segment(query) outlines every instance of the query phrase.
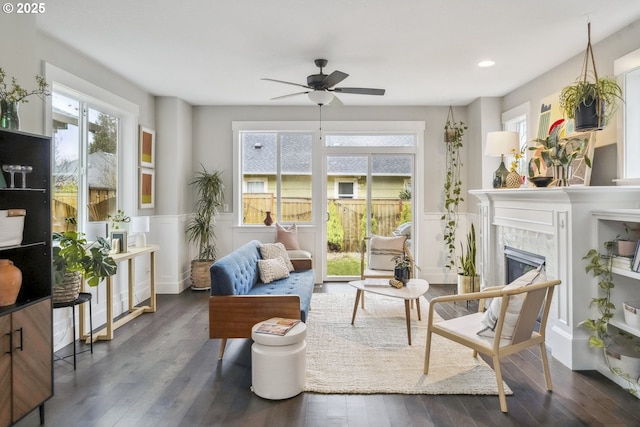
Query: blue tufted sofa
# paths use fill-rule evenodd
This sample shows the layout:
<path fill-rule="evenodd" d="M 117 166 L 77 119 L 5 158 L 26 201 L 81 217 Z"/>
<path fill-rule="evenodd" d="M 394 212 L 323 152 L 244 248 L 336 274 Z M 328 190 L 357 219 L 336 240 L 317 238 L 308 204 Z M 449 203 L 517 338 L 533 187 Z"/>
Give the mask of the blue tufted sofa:
<path fill-rule="evenodd" d="M 258 261 L 261 257 L 259 249 L 261 242 L 253 240 L 216 261 L 210 268 L 211 280 L 211 295 L 209 299 L 209 337 L 222 339 L 218 358 L 222 359 L 228 338 L 250 338 L 252 325 L 272 317 L 298 318 L 305 322 L 309 309 L 314 286 L 314 273 L 312 269 L 291 272 L 289 277 L 266 284 L 261 282 L 258 267 Z"/>

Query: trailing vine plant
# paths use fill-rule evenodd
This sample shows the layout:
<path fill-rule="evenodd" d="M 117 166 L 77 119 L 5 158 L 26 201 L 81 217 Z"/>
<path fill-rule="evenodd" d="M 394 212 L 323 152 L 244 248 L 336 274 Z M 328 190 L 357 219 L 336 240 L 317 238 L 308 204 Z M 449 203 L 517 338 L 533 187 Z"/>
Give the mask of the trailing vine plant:
<path fill-rule="evenodd" d="M 463 146 L 462 139 L 467 127 L 463 122 L 456 122 L 453 113 L 452 107 L 450 106 L 444 130 L 444 138 L 446 145 L 446 172 L 444 188 L 444 213 L 441 218 L 444 223 L 444 231 L 443 236 L 447 252 L 446 269 L 451 269 L 455 267 L 456 259 L 455 253 L 456 247 L 456 233 L 458 222 L 458 205 L 464 200 L 461 193 L 461 189 L 462 183 L 460 175 L 463 164 L 460 155 L 460 151 Z"/>
<path fill-rule="evenodd" d="M 583 321 L 579 324 L 592 332 L 589 338 L 589 343 L 590 347 L 602 350 L 608 369 L 614 374 L 627 382 L 628 386 L 624 389 L 633 395 L 638 397 L 638 388 L 634 379 L 628 373 L 624 372 L 619 368 L 611 365 L 607 349 L 613 339 L 609 331 L 608 325 L 610 320 L 614 314 L 615 306 L 611 300 L 611 291 L 614 287 L 612 269 L 613 251 L 615 244 L 614 240 L 603 243 L 608 254 L 605 255 L 601 254 L 595 249 L 591 249 L 582 259 L 588 261 L 584 271 L 592 274 L 598 281 L 599 295 L 591 300 L 590 307 L 596 306 L 600 315 L 598 318 L 590 318 Z"/>

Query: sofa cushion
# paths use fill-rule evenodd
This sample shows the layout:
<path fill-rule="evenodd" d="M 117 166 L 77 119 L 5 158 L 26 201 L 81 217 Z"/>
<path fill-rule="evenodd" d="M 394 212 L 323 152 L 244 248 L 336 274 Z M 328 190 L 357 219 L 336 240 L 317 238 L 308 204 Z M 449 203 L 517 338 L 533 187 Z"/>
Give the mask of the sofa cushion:
<path fill-rule="evenodd" d="M 258 260 L 258 267 L 260 274 L 261 281 L 264 283 L 270 283 L 275 280 L 289 277 L 289 269 L 282 257 L 278 257 L 276 258 L 266 259 L 262 260 Z"/>
<path fill-rule="evenodd" d="M 313 292 L 315 274 L 313 270 L 293 271 L 288 278 L 280 279 L 267 284 L 259 282 L 249 291 L 248 295 L 297 295 L 300 297 L 301 317 L 302 322 L 306 321 L 307 315 L 310 307 L 311 299 Z"/>
<path fill-rule="evenodd" d="M 293 271 L 294 269 L 293 265 L 292 265 L 288 251 L 285 248 L 283 244 L 278 242 L 279 243 L 268 243 L 260 245 L 260 252 L 263 259 L 274 259 L 279 257 L 283 259 L 289 271 Z"/>
<path fill-rule="evenodd" d="M 298 238 L 297 227 L 295 223 L 290 226 L 286 228 L 278 223 L 275 224 L 276 231 L 276 235 L 275 242 L 281 242 L 287 250 L 295 250 L 300 249 Z"/>

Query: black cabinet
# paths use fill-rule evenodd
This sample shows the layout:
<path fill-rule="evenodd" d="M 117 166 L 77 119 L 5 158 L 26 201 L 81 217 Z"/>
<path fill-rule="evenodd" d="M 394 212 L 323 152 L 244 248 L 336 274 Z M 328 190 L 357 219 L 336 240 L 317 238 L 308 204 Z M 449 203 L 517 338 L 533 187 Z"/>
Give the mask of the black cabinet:
<path fill-rule="evenodd" d="M 9 259 L 22 271 L 22 284 L 16 303 L 9 306 L 0 307 L 0 417 L 0 427 L 9 426 L 39 406 L 44 415 L 44 402 L 53 395 L 53 345 L 51 290 L 52 283 L 51 260 L 51 140 L 47 137 L 0 129 L 0 165 L 19 165 L 30 166 L 34 169 L 26 175 L 26 186 L 22 189 L 22 174 L 18 172 L 15 177 L 15 188 L 0 188 L 0 210 L 13 209 L 26 209 L 22 244 L 0 248 L 0 259 Z M 10 186 L 10 175 L 2 171 L 6 182 Z"/>

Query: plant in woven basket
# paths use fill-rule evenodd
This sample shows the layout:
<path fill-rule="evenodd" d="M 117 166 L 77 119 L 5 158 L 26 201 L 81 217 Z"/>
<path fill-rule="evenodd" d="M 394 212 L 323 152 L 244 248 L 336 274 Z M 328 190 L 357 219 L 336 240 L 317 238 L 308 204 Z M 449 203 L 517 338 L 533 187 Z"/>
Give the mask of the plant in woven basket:
<path fill-rule="evenodd" d="M 209 268 L 216 259 L 217 252 L 214 229 L 215 225 L 215 217 L 218 207 L 222 205 L 224 198 L 224 186 L 220 171 L 209 172 L 201 165 L 202 169 L 190 183 L 196 190 L 198 197 L 195 204 L 195 212 L 192 218 L 188 221 L 186 231 L 188 241 L 198 243 L 198 256 L 191 263 L 191 277 L 194 289 L 206 289 L 210 288 Z"/>
<path fill-rule="evenodd" d="M 81 279 L 84 278 L 89 286 L 97 286 L 103 279 L 116 273 L 117 265 L 109 254 L 110 246 L 106 239 L 99 237 L 97 241 L 88 244 L 83 233 L 75 231 L 67 231 L 63 232 L 53 233 L 53 239 L 57 244 L 52 249 L 53 271 L 53 288 L 54 296 L 58 295 L 67 300 L 76 299 Z M 78 285 L 78 289 L 66 289 L 67 286 L 74 288 Z"/>

